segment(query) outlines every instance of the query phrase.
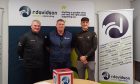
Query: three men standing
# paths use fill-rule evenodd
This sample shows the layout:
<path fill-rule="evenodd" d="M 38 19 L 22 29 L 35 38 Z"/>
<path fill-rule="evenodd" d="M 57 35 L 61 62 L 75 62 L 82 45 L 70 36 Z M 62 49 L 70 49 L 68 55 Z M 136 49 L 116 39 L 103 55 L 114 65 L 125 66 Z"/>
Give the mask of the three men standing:
<path fill-rule="evenodd" d="M 45 61 L 44 59 L 46 55 L 45 53 L 46 51 L 46 47 L 45 38 L 39 33 L 41 28 L 41 24 L 40 21 L 36 20 L 33 20 L 31 26 L 31 32 L 29 32 L 23 35 L 20 39 L 18 45 L 18 54 L 23 60 L 24 65 L 26 74 L 26 84 L 33 84 L 33 83 L 41 80 L 44 74 L 43 72 L 43 68 Z M 88 31 L 89 25 L 89 20 L 87 17 L 83 17 L 81 20 L 81 24 L 82 32 L 78 33 L 75 37 L 75 49 L 78 56 L 77 65 L 78 72 L 79 76 L 79 78 L 84 79 L 85 79 L 85 71 L 87 67 L 88 73 L 88 79 L 90 80 L 94 80 L 95 62 L 95 51 L 97 47 L 97 40 L 96 33 L 94 32 L 90 32 Z M 71 67 L 70 54 L 71 54 L 72 34 L 69 32 L 65 30 L 65 21 L 62 19 L 58 19 L 56 23 L 56 30 L 49 33 L 49 45 L 48 43 L 50 55 L 49 57 L 50 59 L 50 63 L 51 73 L 53 69 L 64 68 L 69 68 Z"/>

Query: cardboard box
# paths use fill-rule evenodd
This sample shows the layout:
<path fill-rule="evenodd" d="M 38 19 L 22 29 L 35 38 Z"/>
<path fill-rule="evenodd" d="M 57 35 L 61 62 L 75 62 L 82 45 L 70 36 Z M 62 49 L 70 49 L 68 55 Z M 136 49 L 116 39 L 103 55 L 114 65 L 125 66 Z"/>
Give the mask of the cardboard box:
<path fill-rule="evenodd" d="M 53 70 L 53 80 L 54 84 L 73 84 L 73 71 L 67 68 L 63 68 L 65 69 L 57 69 Z"/>

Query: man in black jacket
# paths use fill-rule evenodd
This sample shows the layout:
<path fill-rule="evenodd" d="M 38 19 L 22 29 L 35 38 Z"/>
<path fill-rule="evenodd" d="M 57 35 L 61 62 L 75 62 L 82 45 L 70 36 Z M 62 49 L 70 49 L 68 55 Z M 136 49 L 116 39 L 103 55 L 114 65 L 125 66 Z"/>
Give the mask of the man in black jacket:
<path fill-rule="evenodd" d="M 41 22 L 37 20 L 33 20 L 31 26 L 31 31 L 23 35 L 20 39 L 18 43 L 18 55 L 21 56 L 19 57 L 23 59 L 24 68 L 25 68 L 26 84 L 34 84 L 32 83 L 37 82 L 43 80 L 43 76 L 44 78 L 43 73 L 44 75 L 43 71 L 45 54 L 45 38 L 39 33 L 41 28 Z"/>
<path fill-rule="evenodd" d="M 85 79 L 85 71 L 87 67 L 88 73 L 88 79 L 90 80 L 94 80 L 95 63 L 95 51 L 97 47 L 97 40 L 96 33 L 94 32 L 90 32 L 88 31 L 89 25 L 89 19 L 87 17 L 83 17 L 81 20 L 81 22 L 82 32 L 78 33 L 76 36 L 76 47 L 75 49 L 78 56 L 77 66 L 79 77 L 79 78 L 84 79 Z"/>

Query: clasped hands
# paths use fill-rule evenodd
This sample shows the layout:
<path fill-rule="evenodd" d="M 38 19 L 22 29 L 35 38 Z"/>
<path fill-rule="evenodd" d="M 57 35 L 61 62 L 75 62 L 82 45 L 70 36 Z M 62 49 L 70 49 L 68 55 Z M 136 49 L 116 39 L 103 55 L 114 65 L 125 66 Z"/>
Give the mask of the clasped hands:
<path fill-rule="evenodd" d="M 81 56 L 80 59 L 81 62 L 85 64 L 87 64 L 88 63 L 87 58 L 86 56 Z"/>

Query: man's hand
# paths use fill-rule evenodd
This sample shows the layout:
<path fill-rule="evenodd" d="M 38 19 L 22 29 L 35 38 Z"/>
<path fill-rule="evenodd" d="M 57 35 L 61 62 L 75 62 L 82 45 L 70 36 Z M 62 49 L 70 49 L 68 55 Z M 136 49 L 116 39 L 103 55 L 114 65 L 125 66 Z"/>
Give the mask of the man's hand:
<path fill-rule="evenodd" d="M 87 60 L 86 56 L 81 56 L 80 59 L 81 62 L 85 64 L 89 63 L 87 61 Z"/>
<path fill-rule="evenodd" d="M 87 64 L 89 62 L 86 60 L 82 63 Z"/>

